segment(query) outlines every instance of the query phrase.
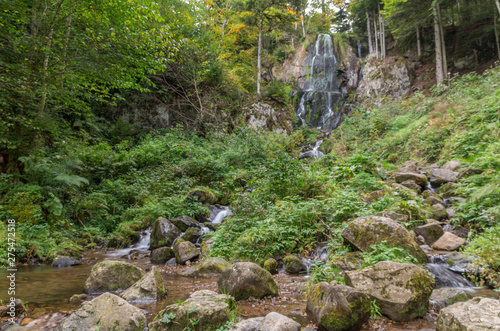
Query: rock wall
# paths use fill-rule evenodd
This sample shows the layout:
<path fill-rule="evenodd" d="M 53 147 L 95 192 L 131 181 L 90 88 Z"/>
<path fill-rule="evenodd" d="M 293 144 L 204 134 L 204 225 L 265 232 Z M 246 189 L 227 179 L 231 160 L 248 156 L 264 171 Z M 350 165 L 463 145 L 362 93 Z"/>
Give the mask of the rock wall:
<path fill-rule="evenodd" d="M 290 111 L 284 109 L 274 108 L 269 104 L 262 102 L 257 102 L 243 108 L 243 124 L 254 129 L 261 131 L 271 131 L 290 134 L 293 130 L 292 121 Z"/>

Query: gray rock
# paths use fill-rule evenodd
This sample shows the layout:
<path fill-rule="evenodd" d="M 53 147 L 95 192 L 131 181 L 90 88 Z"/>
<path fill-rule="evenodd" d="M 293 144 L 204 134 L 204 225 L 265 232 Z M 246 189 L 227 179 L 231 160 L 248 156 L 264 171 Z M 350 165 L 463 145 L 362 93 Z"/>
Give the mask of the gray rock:
<path fill-rule="evenodd" d="M 415 191 L 408 188 L 407 187 L 397 183 L 393 183 L 392 186 L 394 188 L 399 191 L 405 192 L 406 193 L 412 196 L 417 197 L 418 197 L 418 193 Z"/>
<path fill-rule="evenodd" d="M 349 252 L 334 256 L 331 261 L 332 267 L 337 268 L 342 276 L 347 271 L 357 270 L 362 267 L 363 259 L 360 254 L 360 252 Z"/>
<path fill-rule="evenodd" d="M 195 260 L 199 257 L 200 253 L 199 251 L 193 243 L 186 241 L 181 240 L 183 239 L 178 239 L 175 243 L 173 247 L 173 249 L 175 254 L 176 262 L 183 265 L 187 263 L 186 262 Z"/>
<path fill-rule="evenodd" d="M 166 262 L 165 266 L 166 265 L 169 266 L 176 265 L 177 263 L 175 257 L 170 259 Z"/>
<path fill-rule="evenodd" d="M 423 186 L 427 185 L 428 181 L 427 176 L 423 175 L 425 174 L 406 172 L 399 172 L 394 175 L 395 181 L 400 184 L 407 181 L 411 180 L 413 181 L 417 184 Z"/>
<path fill-rule="evenodd" d="M 254 103 L 247 107 L 243 108 L 242 117 L 244 121 L 244 125 L 259 131 L 272 131 L 280 133 L 291 133 L 293 126 L 289 112 L 284 111 L 278 108 L 274 108 L 269 104 L 262 102 Z"/>
<path fill-rule="evenodd" d="M 202 256 L 206 257 L 208 256 L 211 249 L 214 241 L 213 238 L 209 238 L 202 240 L 200 247 Z"/>
<path fill-rule="evenodd" d="M 283 261 L 285 266 L 285 271 L 290 274 L 296 274 L 303 273 L 307 271 L 307 267 L 301 259 L 296 256 L 292 255 L 289 255 L 282 259 L 284 260 Z"/>
<path fill-rule="evenodd" d="M 151 236 L 150 247 L 151 250 L 161 247 L 171 247 L 175 240 L 182 232 L 172 223 L 168 220 L 164 218 L 160 217 L 153 223 Z"/>
<path fill-rule="evenodd" d="M 419 169 L 418 164 L 416 161 L 406 161 L 399 170 L 398 172 L 407 173 L 407 172 L 414 173 L 419 173 Z"/>
<path fill-rule="evenodd" d="M 464 170 L 459 173 L 457 178 L 460 179 L 464 177 L 467 177 L 473 175 L 481 174 L 485 171 L 483 169 L 471 168 L 467 168 L 469 169 Z"/>
<path fill-rule="evenodd" d="M 276 260 L 272 258 L 270 258 L 264 262 L 263 268 L 272 274 L 274 274 L 273 275 L 278 273 L 278 264 Z"/>
<path fill-rule="evenodd" d="M 51 266 L 55 268 L 68 267 L 75 265 L 80 265 L 81 263 L 82 262 L 78 260 L 67 256 L 59 256 L 55 258 L 51 265 Z"/>
<path fill-rule="evenodd" d="M 442 184 L 450 182 L 455 182 L 457 178 L 458 174 L 458 173 L 447 169 L 439 168 L 434 168 L 430 170 L 431 174 L 431 182 L 437 184 Z"/>
<path fill-rule="evenodd" d="M 75 294 L 70 298 L 69 302 L 74 305 L 78 305 L 82 303 L 82 302 L 89 301 L 93 299 L 93 297 L 87 294 Z"/>
<path fill-rule="evenodd" d="M 446 211 L 449 219 L 453 218 L 455 215 L 456 214 L 456 210 L 452 208 L 447 208 Z"/>
<path fill-rule="evenodd" d="M 318 325 L 321 330 L 331 331 L 344 330 L 359 330 L 362 325 L 369 319 L 371 307 L 369 295 L 359 290 L 333 282 L 329 284 L 325 282 L 321 282 L 312 286 L 308 293 L 306 311 L 309 317 Z"/>
<path fill-rule="evenodd" d="M 270 273 L 254 263 L 250 262 L 238 262 L 223 271 L 219 277 L 218 284 L 219 292 L 231 294 L 236 300 L 244 300 L 250 297 L 258 298 L 262 298 L 266 296 L 278 296 L 278 288 L 274 279 Z"/>
<path fill-rule="evenodd" d="M 445 232 L 443 236 L 442 236 L 433 244 L 430 246 L 436 250 L 441 250 L 452 251 L 456 250 L 461 246 L 465 244 L 465 240 L 449 232 Z"/>
<path fill-rule="evenodd" d="M 233 327 L 228 331 L 260 331 L 260 326 L 262 322 L 264 319 L 264 317 L 255 317 L 257 318 L 252 318 L 240 321 Z"/>
<path fill-rule="evenodd" d="M 69 331 L 96 330 L 96 326 L 101 331 L 110 331 L 114 330 L 127 331 L 143 331 L 147 326 L 146 318 L 140 309 L 128 303 L 123 299 L 111 293 L 105 293 L 90 301 L 83 303 L 82 307 L 74 312 L 59 325 L 55 330 L 58 331 Z"/>
<path fill-rule="evenodd" d="M 295 321 L 281 314 L 274 312 L 270 312 L 264 319 L 260 324 L 259 331 L 300 331 L 301 325 Z"/>
<path fill-rule="evenodd" d="M 375 216 L 380 216 L 384 217 L 389 218 L 397 222 L 404 223 L 409 221 L 409 216 L 407 215 L 397 213 L 393 211 L 384 211 L 382 212 L 376 213 Z"/>
<path fill-rule="evenodd" d="M 436 331 L 466 331 L 470 330 L 479 331 L 483 330 L 494 331 L 500 331 L 500 301 L 495 299 L 478 297 L 465 302 L 459 302 L 442 309 L 441 310 L 437 320 Z"/>
<path fill-rule="evenodd" d="M 425 270 L 415 265 L 390 262 L 380 262 L 373 266 L 357 271 L 351 271 L 346 273 L 345 277 L 346 285 L 353 287 L 360 291 L 368 294 L 377 300 L 377 304 L 380 308 L 381 313 L 398 322 L 405 322 L 418 317 L 424 316 L 428 309 L 430 296 L 435 285 L 433 277 Z"/>
<path fill-rule="evenodd" d="M 0 318 L 5 317 L 11 317 L 10 313 L 12 312 L 12 307 L 11 309 L 12 302 L 13 302 L 14 310 L 16 318 L 19 317 L 22 313 L 26 312 L 26 309 L 21 299 L 15 299 L 14 301 L 11 301 L 12 299 L 7 300 L 4 305 L 0 306 Z"/>
<path fill-rule="evenodd" d="M 182 237 L 182 239 L 193 243 L 196 243 L 199 239 L 204 233 L 200 228 L 188 228 Z"/>
<path fill-rule="evenodd" d="M 111 291 L 124 290 L 132 285 L 144 276 L 145 272 L 141 269 L 131 264 L 121 261 L 105 260 L 107 261 L 100 262 L 94 265 L 89 276 L 84 285 L 83 292 L 89 294 L 94 294 Z"/>
<path fill-rule="evenodd" d="M 168 247 L 161 247 L 156 249 L 151 252 L 151 258 L 150 256 L 151 263 L 156 264 L 161 264 L 165 263 L 170 259 L 174 257 L 175 255 L 172 248 Z"/>
<path fill-rule="evenodd" d="M 425 199 L 425 201 L 428 205 L 432 206 L 438 204 L 444 207 L 446 207 L 446 205 L 444 201 L 442 199 L 434 197 L 435 196 L 429 196 L 429 197 Z"/>
<path fill-rule="evenodd" d="M 412 190 L 413 190 L 418 193 L 421 192 L 422 189 L 420 185 L 419 185 L 413 180 L 408 180 L 401 183 L 401 185 L 402 185 Z"/>
<path fill-rule="evenodd" d="M 140 280 L 135 283 L 121 294 L 121 297 L 130 302 L 154 302 L 162 299 L 167 296 L 167 291 L 164 285 L 163 279 L 157 268 L 158 267 L 153 266 L 150 271 L 143 276 Z"/>
<path fill-rule="evenodd" d="M 432 217 L 437 220 L 444 220 L 448 218 L 448 215 L 445 208 L 442 204 L 435 204 L 433 205 L 432 206 Z"/>
<path fill-rule="evenodd" d="M 221 258 L 216 257 L 212 257 L 201 261 L 194 266 L 182 272 L 181 275 L 189 277 L 196 277 L 207 278 L 218 277 L 220 273 L 231 265 L 225 260 Z"/>
<path fill-rule="evenodd" d="M 185 215 L 183 216 L 177 217 L 169 221 L 173 224 L 181 231 L 184 232 L 188 230 L 190 228 L 200 228 L 200 224 L 190 217 Z"/>
<path fill-rule="evenodd" d="M 420 226 L 416 228 L 415 229 L 415 233 L 422 236 L 424 239 L 426 244 L 430 246 L 431 245 L 437 241 L 444 233 L 444 232 L 440 224 L 435 223 L 433 224 L 428 224 Z"/>
<path fill-rule="evenodd" d="M 426 263 L 427 259 L 426 255 L 414 240 L 412 234 L 406 229 L 396 222 L 388 218 L 374 216 L 372 217 L 360 217 L 351 222 L 342 233 L 342 237 L 355 247 L 364 252 L 370 251 L 372 246 L 386 241 L 386 245 L 390 247 L 400 247 L 416 258 L 421 263 Z"/>
<path fill-rule="evenodd" d="M 225 294 L 218 294 L 209 290 L 202 290 L 192 293 L 189 298 L 182 303 L 167 306 L 164 310 L 160 311 L 154 321 L 149 324 L 149 331 L 182 331 L 189 327 L 190 328 L 198 331 L 211 330 L 215 330 L 220 328 L 229 321 L 231 312 L 235 308 L 234 298 Z M 171 319 L 165 320 L 163 316 L 175 316 Z M 194 325 L 193 321 L 198 321 Z"/>
<path fill-rule="evenodd" d="M 462 167 L 460 161 L 458 160 L 454 160 L 452 161 L 448 161 L 448 162 L 444 164 L 442 168 L 447 169 L 452 171 L 456 171 L 460 169 Z"/>
<path fill-rule="evenodd" d="M 472 298 L 472 295 L 468 292 L 460 288 L 454 288 L 446 287 L 444 288 L 440 288 L 434 289 L 430 298 L 430 302 L 432 307 L 438 311 L 444 308 L 457 302 L 467 301 Z"/>

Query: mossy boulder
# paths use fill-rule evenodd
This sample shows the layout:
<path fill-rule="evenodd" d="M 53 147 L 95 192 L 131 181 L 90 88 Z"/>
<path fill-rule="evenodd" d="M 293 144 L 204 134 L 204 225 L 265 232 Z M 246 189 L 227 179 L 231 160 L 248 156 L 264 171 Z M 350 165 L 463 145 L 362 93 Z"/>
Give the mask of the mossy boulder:
<path fill-rule="evenodd" d="M 438 311 L 448 306 L 458 302 L 462 302 L 467 301 L 472 298 L 471 294 L 463 289 L 459 288 L 443 287 L 445 288 L 440 288 L 434 289 L 430 298 L 430 302 L 432 307 Z"/>
<path fill-rule="evenodd" d="M 200 245 L 201 255 L 205 257 L 208 256 L 214 242 L 214 239 L 212 238 L 205 238 Z"/>
<path fill-rule="evenodd" d="M 342 275 L 347 271 L 357 270 L 361 268 L 363 263 L 363 258 L 359 251 L 357 252 L 349 252 L 341 254 L 335 256 L 331 259 L 330 263 L 332 267 L 338 269 L 341 275 Z"/>
<path fill-rule="evenodd" d="M 198 258 L 200 254 L 199 250 L 196 247 L 193 243 L 186 241 L 182 239 L 177 239 L 173 247 L 173 250 L 175 255 L 176 263 L 184 265 L 188 261 L 192 261 Z"/>
<path fill-rule="evenodd" d="M 425 253 L 414 240 L 410 232 L 398 223 L 388 218 L 375 216 L 370 217 L 360 217 L 351 222 L 342 233 L 343 238 L 356 248 L 364 252 L 370 251 L 373 245 L 381 244 L 384 240 L 387 246 L 392 247 L 401 247 L 409 254 L 415 257 L 419 263 L 427 263 L 427 258 Z"/>
<path fill-rule="evenodd" d="M 367 321 L 370 316 L 371 307 L 370 296 L 354 288 L 343 285 L 333 282 L 330 284 L 323 282 L 310 287 L 307 297 L 308 300 L 306 310 L 309 317 L 318 325 L 321 330 L 331 331 L 352 330 L 359 330 L 361 326 Z"/>
<path fill-rule="evenodd" d="M 51 265 L 52 267 L 57 268 L 69 267 L 75 265 L 80 265 L 81 263 L 81 261 L 68 256 L 57 256 L 53 261 Z"/>
<path fill-rule="evenodd" d="M 426 177 L 424 174 L 408 172 L 399 172 L 394 175 L 394 177 L 395 181 L 400 184 L 407 181 L 411 180 L 415 182 L 417 184 L 421 186 L 426 186 L 428 183 L 427 175 Z"/>
<path fill-rule="evenodd" d="M 135 307 L 116 295 L 109 293 L 105 293 L 92 300 L 83 303 L 82 307 L 74 312 L 59 325 L 55 330 L 58 331 L 74 331 L 89 330 L 112 331 L 120 330 L 121 331 L 142 331 L 147 327 L 147 323 L 145 315 L 139 308 Z"/>
<path fill-rule="evenodd" d="M 420 185 L 419 185 L 413 180 L 409 180 L 402 182 L 401 185 L 406 187 L 409 189 L 413 190 L 418 193 L 420 193 L 422 189 Z"/>
<path fill-rule="evenodd" d="M 189 277 L 198 277 L 207 278 L 218 277 L 220 273 L 222 273 L 226 268 L 230 267 L 230 263 L 223 259 L 218 257 L 212 257 L 201 261 L 194 266 L 182 272 L 181 275 Z"/>
<path fill-rule="evenodd" d="M 380 312 L 395 321 L 402 322 L 406 322 L 425 315 L 429 306 L 429 299 L 435 286 L 434 278 L 427 271 L 420 267 L 410 264 L 405 264 L 385 261 L 377 263 L 373 266 L 357 271 L 350 271 L 345 274 L 346 285 L 353 287 L 362 292 L 369 294 L 372 298 L 377 300 L 377 304 L 380 308 Z"/>
<path fill-rule="evenodd" d="M 154 249 L 151 253 L 151 258 L 150 256 L 151 263 L 156 264 L 163 264 L 175 256 L 173 249 L 169 247 L 159 247 L 161 248 Z"/>
<path fill-rule="evenodd" d="M 140 239 L 140 233 L 136 229 L 135 223 L 123 223 L 118 226 L 118 228 L 114 231 L 113 235 L 107 244 L 108 247 L 121 248 L 129 247 Z"/>
<path fill-rule="evenodd" d="M 204 204 L 212 204 L 216 201 L 215 196 L 212 191 L 208 190 L 210 189 L 204 189 L 198 188 L 190 191 L 187 196 L 188 198 L 193 199 Z"/>
<path fill-rule="evenodd" d="M 141 269 L 131 264 L 121 261 L 105 260 L 107 261 L 100 262 L 93 266 L 91 272 L 84 285 L 83 292 L 89 294 L 94 294 L 111 291 L 124 290 L 128 288 L 145 275 L 145 272 Z"/>
<path fill-rule="evenodd" d="M 216 330 L 222 328 L 230 319 L 231 312 L 235 307 L 234 298 L 226 294 L 218 294 L 212 291 L 205 290 L 195 292 L 184 302 L 168 306 L 163 310 L 158 313 L 153 322 L 149 324 L 149 331 L 182 331 L 188 329 L 198 331 L 203 331 Z M 165 318 L 165 316 L 173 316 L 173 318 Z"/>
<path fill-rule="evenodd" d="M 203 231 L 199 228 L 188 228 L 185 232 L 181 239 L 194 243 L 196 243 L 203 234 Z"/>
<path fill-rule="evenodd" d="M 273 274 L 273 275 L 278 273 L 278 265 L 277 261 L 273 258 L 270 258 L 264 262 L 263 268 L 270 273 Z"/>
<path fill-rule="evenodd" d="M 432 205 L 432 218 L 433 218 L 440 221 L 448 218 L 448 213 L 446 212 L 446 208 L 441 204 L 437 203 L 439 204 L 436 204 Z"/>
<path fill-rule="evenodd" d="M 431 245 L 437 241 L 444 233 L 443 229 L 439 223 L 431 223 L 425 225 L 419 226 L 414 230 L 417 235 L 421 235 L 424 239 L 426 244 L 430 246 Z"/>
<path fill-rule="evenodd" d="M 284 260 L 283 261 L 285 266 L 285 271 L 290 274 L 295 274 L 304 273 L 307 271 L 307 267 L 301 259 L 296 256 L 292 255 L 289 255 L 282 259 Z"/>
<path fill-rule="evenodd" d="M 487 331 L 500 330 L 500 301 L 495 299 L 478 297 L 464 302 L 459 302 L 442 309 L 438 317 L 436 327 L 436 331 L 466 331 L 470 330 L 479 331 Z"/>
<path fill-rule="evenodd" d="M 227 293 L 233 296 L 237 300 L 244 300 L 250 297 L 261 298 L 268 296 L 278 296 L 278 288 L 274 279 L 270 273 L 254 263 L 250 262 L 238 262 L 227 268 L 220 274 L 218 281 L 218 288 L 220 293 Z"/>
<path fill-rule="evenodd" d="M 200 224 L 192 218 L 188 216 L 184 215 L 170 220 L 172 224 L 174 224 L 177 228 L 183 232 L 187 231 L 190 228 L 200 228 Z"/>
<path fill-rule="evenodd" d="M 140 280 L 135 283 L 121 294 L 121 297 L 130 302 L 138 302 L 142 303 L 147 302 L 154 302 L 162 299 L 166 297 L 167 291 L 164 285 L 163 279 L 157 268 L 158 267 L 153 266 L 150 271 L 145 274 Z"/>
<path fill-rule="evenodd" d="M 181 231 L 172 223 L 168 220 L 160 216 L 153 224 L 152 228 L 150 245 L 150 249 L 155 249 L 161 247 L 171 247 L 177 237 L 181 235 Z"/>
<path fill-rule="evenodd" d="M 442 184 L 450 182 L 454 182 L 456 181 L 459 174 L 458 173 L 448 169 L 442 168 L 433 168 L 429 170 L 431 178 L 431 182 L 437 184 Z"/>

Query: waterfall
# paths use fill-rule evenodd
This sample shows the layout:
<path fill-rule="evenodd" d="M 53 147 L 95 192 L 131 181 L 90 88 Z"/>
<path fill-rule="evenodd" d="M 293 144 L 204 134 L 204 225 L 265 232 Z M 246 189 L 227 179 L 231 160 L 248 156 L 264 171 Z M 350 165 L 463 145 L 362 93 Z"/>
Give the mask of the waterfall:
<path fill-rule="evenodd" d="M 127 248 L 122 249 L 113 251 L 107 254 L 108 256 L 119 257 L 124 256 L 128 257 L 131 254 L 135 252 L 140 253 L 149 253 L 149 248 L 152 228 L 151 227 L 141 232 L 140 236 L 140 240 L 136 243 Z"/>
<path fill-rule="evenodd" d="M 314 47 L 314 52 L 310 52 L 308 63 L 308 79 L 303 89 L 299 94 L 301 97 L 296 112 L 303 125 L 307 125 L 315 127 L 319 129 L 330 131 L 338 127 L 342 119 L 343 111 L 341 110 L 343 105 L 340 101 L 344 101 L 344 94 L 340 92 L 338 85 L 337 72 L 337 59 L 335 55 L 333 40 L 332 36 L 327 34 L 319 34 Z"/>
<path fill-rule="evenodd" d="M 359 39 L 357 41 L 358 55 L 358 57 L 361 61 L 362 59 L 362 52 L 361 43 Z"/>

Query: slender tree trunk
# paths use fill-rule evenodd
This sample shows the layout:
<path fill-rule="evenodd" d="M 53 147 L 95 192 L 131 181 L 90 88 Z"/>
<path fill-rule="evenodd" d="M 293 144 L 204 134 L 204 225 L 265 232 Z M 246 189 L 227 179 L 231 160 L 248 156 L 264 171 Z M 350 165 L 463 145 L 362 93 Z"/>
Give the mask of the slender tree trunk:
<path fill-rule="evenodd" d="M 495 0 L 495 3 L 497 7 L 499 13 L 500 15 L 500 0 Z"/>
<path fill-rule="evenodd" d="M 369 54 L 372 54 L 373 52 L 373 43 L 372 38 L 371 21 L 370 16 L 367 10 L 366 15 L 367 23 L 368 37 Z"/>
<path fill-rule="evenodd" d="M 381 58 L 384 59 L 385 59 L 386 55 L 385 44 L 385 28 L 383 15 L 381 14 L 380 5 L 379 3 L 378 8 L 378 14 L 380 29 L 380 44 Z"/>
<path fill-rule="evenodd" d="M 441 42 L 442 42 L 440 25 L 439 18 L 438 4 L 435 4 L 433 8 L 434 22 L 435 45 L 436 61 L 436 82 L 438 86 L 443 83 L 444 78 L 442 52 L 442 47 Z"/>
<path fill-rule="evenodd" d="M 498 20 L 498 16 L 495 11 L 494 20 L 494 29 L 496 41 L 496 43 L 498 55 L 499 61 L 500 59 L 500 38 L 498 26 L 497 22 Z"/>
<path fill-rule="evenodd" d="M 263 19 L 261 15 L 259 25 L 258 45 L 258 64 L 257 83 L 257 94 L 259 100 L 261 97 L 261 57 L 262 39 Z"/>
<path fill-rule="evenodd" d="M 439 22 L 441 41 L 442 52 L 443 70 L 445 78 L 446 79 L 448 79 L 448 69 L 447 60 L 446 49 L 446 45 L 444 37 L 445 37 L 441 14 L 439 5 L 437 5 L 438 16 Z"/>
<path fill-rule="evenodd" d="M 374 28 L 375 46 L 375 50 L 377 59 L 379 59 L 380 58 L 379 53 L 378 42 L 378 38 L 377 23 L 375 17 L 373 21 Z"/>
<path fill-rule="evenodd" d="M 304 16 L 302 12 L 301 17 L 301 19 L 302 31 L 304 39 L 306 37 L 306 33 L 304 21 Z"/>
<path fill-rule="evenodd" d="M 417 24 L 416 28 L 417 40 L 417 53 L 418 57 L 421 57 L 422 55 L 421 42 L 420 29 L 420 28 Z"/>

